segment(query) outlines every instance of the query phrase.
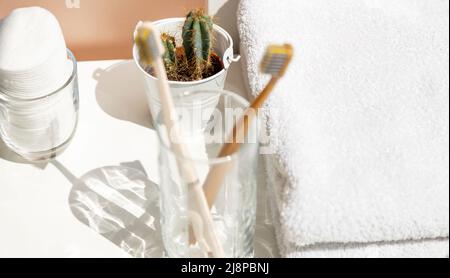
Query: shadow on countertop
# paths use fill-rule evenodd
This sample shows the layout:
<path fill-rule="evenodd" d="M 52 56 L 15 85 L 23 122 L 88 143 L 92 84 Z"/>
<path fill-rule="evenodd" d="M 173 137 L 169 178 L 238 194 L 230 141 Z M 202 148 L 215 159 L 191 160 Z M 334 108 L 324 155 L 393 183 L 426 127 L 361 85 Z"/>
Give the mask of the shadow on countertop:
<path fill-rule="evenodd" d="M 45 169 L 48 164 L 47 162 L 41 162 L 33 163 L 26 160 L 8 148 L 4 141 L 3 141 L 1 137 L 0 138 L 0 159 L 2 159 L 10 162 L 32 166 L 42 170 Z"/>
<path fill-rule="evenodd" d="M 110 241 L 134 258 L 159 258 L 164 257 L 164 247 L 162 239 L 160 222 L 159 191 L 158 186 L 153 182 L 149 180 L 142 164 L 138 161 L 123 163 L 118 166 L 108 166 L 92 170 L 79 178 L 73 175 L 60 161 L 55 160 L 50 163 L 63 174 L 73 185 L 69 195 L 68 203 L 73 214 L 79 221 Z M 270 230 L 272 226 L 267 223 L 265 208 L 265 203 L 260 203 L 259 208 L 262 212 L 257 218 L 255 239 L 254 244 L 256 258 L 269 258 L 277 256 L 277 251 L 270 239 Z"/>
<path fill-rule="evenodd" d="M 75 177 L 65 166 L 56 160 L 50 163 L 61 172 L 73 184 L 68 200 L 70 208 L 73 214 L 79 221 L 110 241 L 134 258 L 162 258 L 164 249 L 161 236 L 159 201 L 159 193 L 156 185 L 148 179 L 144 169 L 139 161 L 123 163 L 119 166 L 109 166 L 96 169 L 90 171 L 80 178 Z"/>
<path fill-rule="evenodd" d="M 117 119 L 134 123 L 147 128 L 152 128 L 152 118 L 149 110 L 145 93 L 145 85 L 144 81 L 141 77 L 141 72 L 132 59 L 114 64 L 106 69 L 98 69 L 94 72 L 93 77 L 97 82 L 96 89 L 96 100 L 105 113 Z"/>
<path fill-rule="evenodd" d="M 23 164 L 27 164 L 28 162 L 24 159 L 15 153 L 7 147 L 5 143 L 0 136 L 0 159 L 3 159 L 12 162 Z"/>

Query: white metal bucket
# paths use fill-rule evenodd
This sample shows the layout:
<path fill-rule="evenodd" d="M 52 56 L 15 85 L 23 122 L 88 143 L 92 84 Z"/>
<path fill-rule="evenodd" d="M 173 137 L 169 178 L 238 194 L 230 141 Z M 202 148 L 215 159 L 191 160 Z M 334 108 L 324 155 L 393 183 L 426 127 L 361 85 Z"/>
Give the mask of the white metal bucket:
<path fill-rule="evenodd" d="M 239 60 L 240 56 L 234 57 L 233 50 L 233 41 L 230 35 L 224 29 L 217 25 L 214 25 L 214 37 L 215 41 L 214 50 L 222 59 L 224 67 L 220 72 L 208 78 L 197 81 L 185 82 L 173 81 L 169 81 L 172 96 L 174 97 L 177 108 L 182 107 L 193 106 L 186 97 L 181 98 L 184 103 L 177 103 L 177 96 L 188 91 L 209 90 L 220 90 L 224 88 L 228 67 L 229 69 L 231 63 Z M 146 92 L 148 99 L 151 112 L 153 119 L 157 118 L 161 110 L 160 105 L 158 87 L 156 78 L 148 73 L 141 67 L 137 48 L 135 44 L 133 48 L 133 57 L 135 62 L 141 71 L 145 79 L 146 85 Z M 159 28 L 160 32 L 166 32 L 174 36 L 178 45 L 182 44 L 181 31 L 186 18 L 169 18 L 153 22 L 154 25 Z M 197 104 L 204 102 L 203 107 L 215 107 L 218 103 L 206 98 L 202 101 L 201 96 L 193 96 Z"/>

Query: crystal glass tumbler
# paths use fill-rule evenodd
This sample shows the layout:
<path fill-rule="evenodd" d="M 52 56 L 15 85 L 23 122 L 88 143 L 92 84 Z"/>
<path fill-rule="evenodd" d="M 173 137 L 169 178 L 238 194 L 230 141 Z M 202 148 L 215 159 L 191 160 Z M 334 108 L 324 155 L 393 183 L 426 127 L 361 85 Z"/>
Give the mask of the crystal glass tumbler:
<path fill-rule="evenodd" d="M 69 49 L 68 54 L 72 67 L 72 72 L 61 88 L 36 98 L 20 98 L 7 93 L 0 90 L 0 135 L 5 144 L 13 151 L 29 161 L 33 162 L 50 160 L 55 157 L 65 149 L 71 140 L 75 132 L 78 119 L 79 99 L 77 73 L 77 63 L 75 58 Z"/>
<path fill-rule="evenodd" d="M 252 257 L 256 210 L 257 168 L 259 155 L 258 130 L 259 125 L 256 117 L 249 129 L 248 136 L 242 138 L 240 149 L 229 156 L 217 157 L 224 142 L 228 142 L 235 123 L 240 119 L 249 104 L 246 100 L 232 92 L 220 91 L 194 91 L 176 95 L 174 101 L 178 113 L 177 130 L 181 141 L 188 151 L 183 154 L 174 151 L 172 134 L 167 128 L 160 113 L 155 122 L 160 141 L 160 152 L 159 156 L 160 170 L 161 218 L 162 235 L 166 253 L 170 257 L 212 257 L 214 248 L 208 235 L 212 233 L 224 257 L 235 258 Z M 212 169 L 226 169 L 224 177 L 214 184 L 219 189 L 213 201 L 206 204 L 211 205 L 209 212 L 212 219 L 212 227 L 208 225 L 197 209 L 201 198 L 196 198 L 192 182 L 187 181 L 183 172 L 184 167 L 193 168 L 203 195 L 205 180 Z"/>

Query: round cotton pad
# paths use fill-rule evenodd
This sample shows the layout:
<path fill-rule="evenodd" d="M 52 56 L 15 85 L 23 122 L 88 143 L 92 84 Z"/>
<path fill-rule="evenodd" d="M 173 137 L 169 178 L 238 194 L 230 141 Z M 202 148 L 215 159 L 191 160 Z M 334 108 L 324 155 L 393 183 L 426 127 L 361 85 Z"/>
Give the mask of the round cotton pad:
<path fill-rule="evenodd" d="M 11 96 L 23 99 L 31 99 L 43 96 L 59 88 L 67 81 L 70 76 L 71 70 L 71 64 L 67 57 L 66 46 L 62 31 L 58 22 L 54 15 L 45 9 L 37 7 L 21 8 L 14 11 L 0 22 L 0 91 Z"/>
<path fill-rule="evenodd" d="M 45 9 L 37 7 L 21 8 L 15 10 L 0 23 L 0 71 L 12 72 L 13 73 L 27 72 L 45 63 L 50 57 L 56 53 L 61 53 L 61 48 L 65 50 L 66 46 L 60 26 L 54 15 Z"/>

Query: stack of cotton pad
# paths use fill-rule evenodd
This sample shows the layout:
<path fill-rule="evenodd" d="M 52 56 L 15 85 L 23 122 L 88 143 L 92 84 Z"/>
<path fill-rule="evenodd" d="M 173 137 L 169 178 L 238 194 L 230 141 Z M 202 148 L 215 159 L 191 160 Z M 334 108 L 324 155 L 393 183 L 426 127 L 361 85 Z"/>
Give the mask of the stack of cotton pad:
<path fill-rule="evenodd" d="M 57 93 L 52 93 L 61 89 L 69 80 L 73 72 L 74 67 L 73 63 L 67 56 L 66 44 L 58 21 L 49 11 L 36 7 L 16 9 L 0 22 L 0 93 L 6 96 L 9 101 L 7 111 L 7 123 L 3 122 L 1 127 L 2 135 L 10 142 L 19 148 L 34 152 L 42 151 L 53 148 L 67 140 L 73 130 L 74 114 L 73 89 L 72 85 Z"/>
<path fill-rule="evenodd" d="M 67 53 L 66 46 L 62 32 L 57 19 L 48 11 L 41 8 L 34 7 L 14 10 L 9 16 L 4 19 L 0 25 L 0 90 L 5 93 L 11 96 L 27 99 L 40 97 L 60 88 L 70 76 L 72 68 L 71 62 L 67 58 Z"/>

